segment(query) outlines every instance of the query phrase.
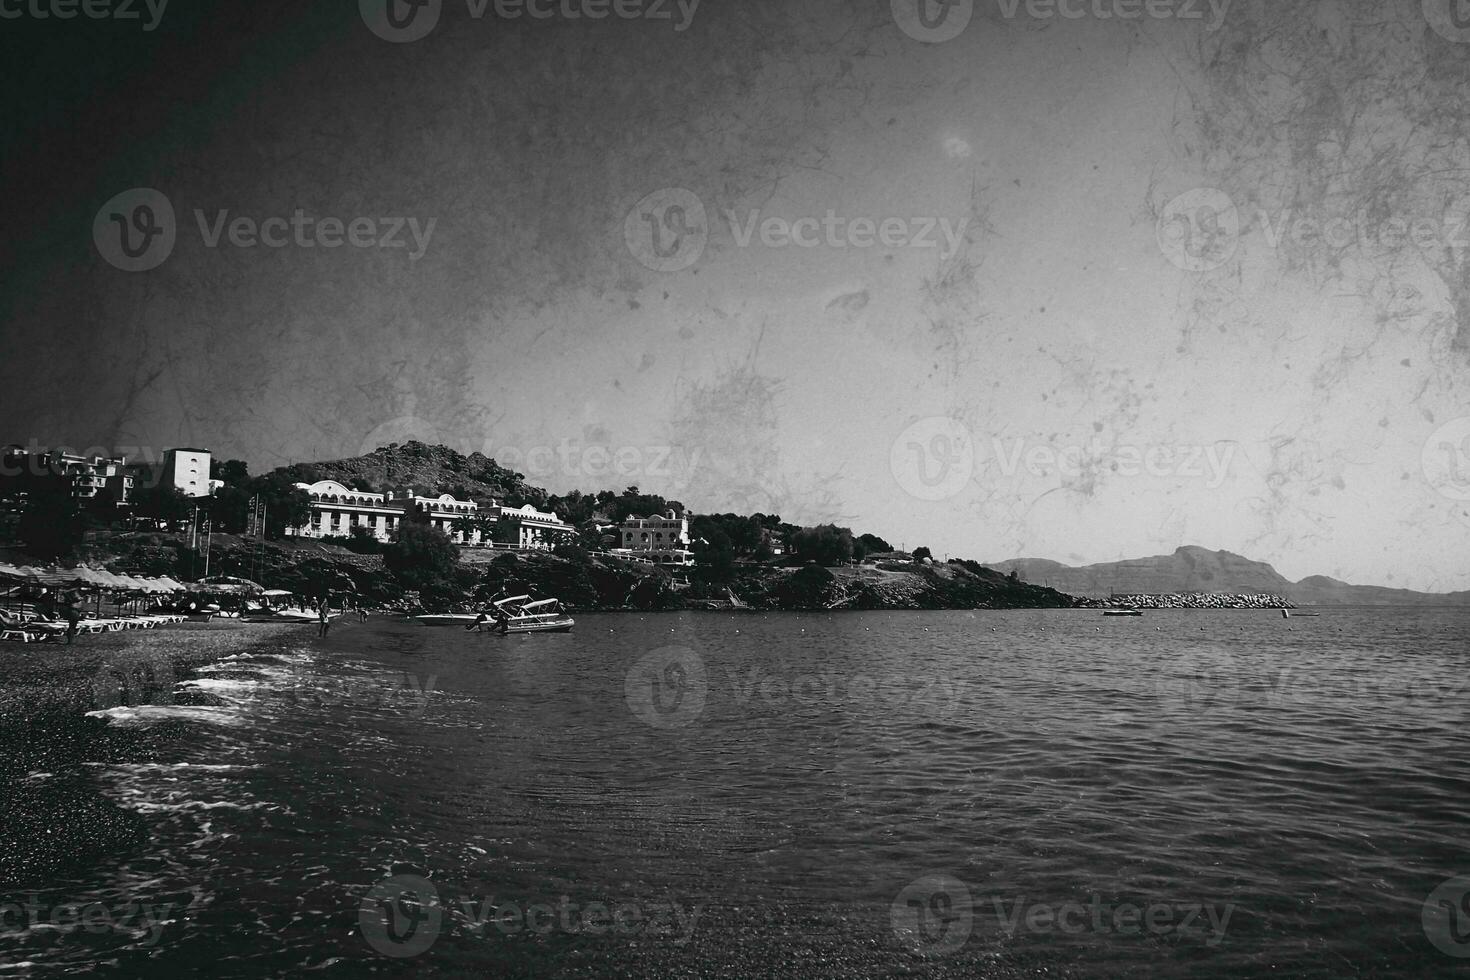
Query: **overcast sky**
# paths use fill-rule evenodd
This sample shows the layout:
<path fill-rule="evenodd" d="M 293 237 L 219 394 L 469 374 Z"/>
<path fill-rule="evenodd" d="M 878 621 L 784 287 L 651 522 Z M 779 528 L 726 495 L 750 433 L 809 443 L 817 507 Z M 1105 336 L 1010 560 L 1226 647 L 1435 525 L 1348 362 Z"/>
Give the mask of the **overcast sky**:
<path fill-rule="evenodd" d="M 1465 276 L 1470 34 L 1450 16 L 1451 1 L 1351 2 L 954 3 L 565 0 L 522 7 L 449 0 L 385 17 L 382 2 L 137 5 L 139 19 L 37 19 L 40 4 L 0 23 L 12 96 L 6 110 L 0 440 L 156 454 L 167 445 L 202 445 L 261 469 L 417 438 L 492 455 L 554 491 L 638 485 L 704 510 L 772 511 L 797 524 L 832 520 L 951 556 L 1099 562 L 1203 544 L 1271 562 L 1283 573 L 1434 590 L 1470 589 L 1470 291 Z"/>

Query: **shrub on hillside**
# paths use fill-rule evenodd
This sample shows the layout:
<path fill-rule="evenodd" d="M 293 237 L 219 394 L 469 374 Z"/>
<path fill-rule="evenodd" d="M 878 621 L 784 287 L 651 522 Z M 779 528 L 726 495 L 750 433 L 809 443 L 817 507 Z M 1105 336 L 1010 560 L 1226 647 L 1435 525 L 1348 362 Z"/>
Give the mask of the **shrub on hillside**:
<path fill-rule="evenodd" d="M 393 540 L 382 549 L 385 566 L 406 586 L 423 591 L 450 580 L 458 561 L 458 549 L 443 532 L 429 526 L 403 521 L 395 532 Z"/>

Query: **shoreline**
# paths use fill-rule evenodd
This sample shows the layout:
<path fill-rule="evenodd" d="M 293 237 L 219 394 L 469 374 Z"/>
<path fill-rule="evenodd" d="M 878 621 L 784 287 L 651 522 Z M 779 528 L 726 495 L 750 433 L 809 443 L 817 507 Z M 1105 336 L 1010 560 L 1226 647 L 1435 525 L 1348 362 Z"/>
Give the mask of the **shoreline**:
<path fill-rule="evenodd" d="M 87 713 L 126 704 L 160 703 L 173 697 L 173 685 L 199 668 L 271 641 L 280 631 L 260 632 L 238 622 L 184 623 L 162 629 L 92 635 L 77 643 L 5 644 L 0 653 L 6 660 L 5 683 L 0 688 L 0 889 L 10 890 L 35 885 L 53 877 L 126 855 L 147 841 L 147 826 L 142 816 L 115 803 L 98 790 L 86 763 L 118 761 L 147 750 L 146 733 L 126 730 Z"/>

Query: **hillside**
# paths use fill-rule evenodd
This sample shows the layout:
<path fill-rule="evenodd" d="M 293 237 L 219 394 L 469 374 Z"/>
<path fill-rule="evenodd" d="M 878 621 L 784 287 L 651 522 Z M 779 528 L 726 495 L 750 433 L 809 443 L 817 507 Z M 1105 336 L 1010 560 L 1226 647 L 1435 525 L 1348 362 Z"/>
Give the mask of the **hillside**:
<path fill-rule="evenodd" d="M 1004 572 L 1015 570 L 1021 579 L 1077 596 L 1104 597 L 1114 593 L 1154 594 L 1175 593 L 1273 593 L 1285 596 L 1300 605 L 1421 605 L 1470 603 L 1470 592 L 1438 594 L 1370 586 L 1357 586 L 1323 576 L 1311 576 L 1293 584 L 1267 563 L 1254 561 L 1227 551 L 1213 551 L 1195 546 L 1184 546 L 1167 555 L 1074 567 L 1046 559 L 1012 559 L 995 563 L 990 566 Z"/>
<path fill-rule="evenodd" d="M 1268 564 L 1253 561 L 1229 552 L 1186 546 L 1178 549 L 1172 554 L 1076 567 L 1045 560 L 1016 559 L 995 563 L 989 566 L 1003 572 L 1015 571 L 1024 580 L 1078 596 L 1105 597 L 1113 593 L 1147 594 L 1200 592 L 1211 593 L 1267 593 L 1288 594 L 1293 584 Z"/>
<path fill-rule="evenodd" d="M 1304 605 L 1335 605 L 1350 604 L 1373 605 L 1425 605 L 1470 604 L 1470 591 L 1450 593 L 1426 593 L 1385 587 L 1353 585 L 1325 576 L 1311 576 L 1303 579 L 1291 587 L 1290 593 L 1295 600 Z"/>
<path fill-rule="evenodd" d="M 364 456 L 292 465 L 278 469 L 295 481 L 309 483 L 325 479 L 335 480 L 353 488 L 369 488 L 374 492 L 411 487 L 424 494 L 450 493 L 461 499 L 469 499 L 484 503 L 491 499 L 536 502 L 544 501 L 547 492 L 524 482 L 521 476 L 478 452 L 465 456 L 444 446 L 431 446 L 415 440 L 379 448 Z"/>

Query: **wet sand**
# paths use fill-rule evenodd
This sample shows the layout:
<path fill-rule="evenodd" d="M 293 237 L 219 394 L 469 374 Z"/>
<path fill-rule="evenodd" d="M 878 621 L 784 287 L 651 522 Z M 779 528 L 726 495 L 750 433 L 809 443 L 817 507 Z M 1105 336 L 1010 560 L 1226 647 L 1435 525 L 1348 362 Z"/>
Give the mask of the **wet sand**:
<path fill-rule="evenodd" d="M 139 846 L 145 834 L 142 820 L 99 794 L 83 765 L 138 751 L 139 733 L 126 731 L 88 714 L 123 705 L 166 703 L 173 697 L 173 685 L 199 667 L 254 646 L 278 641 L 286 627 L 257 626 L 219 619 L 209 623 L 185 623 L 156 629 L 79 636 L 71 647 L 61 643 L 0 645 L 0 890 L 21 887 L 69 869 L 84 867 Z"/>

